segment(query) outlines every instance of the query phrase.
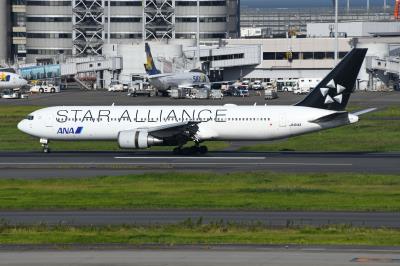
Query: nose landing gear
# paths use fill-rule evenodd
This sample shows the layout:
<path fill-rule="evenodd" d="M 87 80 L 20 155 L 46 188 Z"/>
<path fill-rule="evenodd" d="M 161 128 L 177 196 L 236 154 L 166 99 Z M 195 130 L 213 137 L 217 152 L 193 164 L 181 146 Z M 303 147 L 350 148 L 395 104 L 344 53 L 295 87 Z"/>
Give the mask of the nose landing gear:
<path fill-rule="evenodd" d="M 44 153 L 48 153 L 50 152 L 49 145 L 49 141 L 50 140 L 46 139 L 41 138 L 40 141 Z"/>

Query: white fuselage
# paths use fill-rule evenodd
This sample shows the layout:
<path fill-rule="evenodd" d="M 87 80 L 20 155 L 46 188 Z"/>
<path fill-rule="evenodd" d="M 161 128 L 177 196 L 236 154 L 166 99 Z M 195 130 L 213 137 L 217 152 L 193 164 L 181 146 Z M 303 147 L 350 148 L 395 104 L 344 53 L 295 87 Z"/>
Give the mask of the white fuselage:
<path fill-rule="evenodd" d="M 26 85 L 27 85 L 27 81 L 17 74 L 8 72 L 0 72 L 0 89 L 13 89 L 20 88 Z"/>
<path fill-rule="evenodd" d="M 120 132 L 130 130 L 144 130 L 167 125 L 190 121 L 198 122 L 198 130 L 195 137 L 199 141 L 210 140 L 271 140 L 280 139 L 352 123 L 358 121 L 358 117 L 350 115 L 348 121 L 344 122 L 333 121 L 322 123 L 309 122 L 321 117 L 335 113 L 335 111 L 295 106 L 245 106 L 225 105 L 223 106 L 67 106 L 51 107 L 38 110 L 32 113 L 18 124 L 18 128 L 22 131 L 33 136 L 50 140 L 117 140 Z"/>
<path fill-rule="evenodd" d="M 210 83 L 209 78 L 205 74 L 197 72 L 181 72 L 183 73 L 164 74 L 149 76 L 149 81 L 151 85 L 160 91 L 166 90 L 174 88 L 187 87 L 192 87 L 196 86 L 209 85 Z"/>

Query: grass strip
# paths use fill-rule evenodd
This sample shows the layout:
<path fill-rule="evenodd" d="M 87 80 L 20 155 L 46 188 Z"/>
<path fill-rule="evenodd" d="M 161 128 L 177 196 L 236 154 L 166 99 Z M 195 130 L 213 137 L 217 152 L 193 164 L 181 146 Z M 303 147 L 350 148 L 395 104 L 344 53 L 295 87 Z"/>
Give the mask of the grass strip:
<path fill-rule="evenodd" d="M 242 151 L 281 151 L 285 150 L 300 151 L 369 151 L 373 152 L 400 151 L 400 106 L 393 106 L 378 112 L 371 113 L 361 117 L 361 121 L 356 124 L 292 138 L 288 140 L 277 142 L 268 142 L 241 148 Z M 40 151 L 41 147 L 37 139 L 31 137 L 21 132 L 17 128 L 17 123 L 29 113 L 43 107 L 27 106 L 0 106 L 0 150 L 5 151 Z M 79 151 L 85 151 L 89 150 L 96 151 L 114 151 L 119 149 L 116 141 L 81 141 L 77 142 L 55 141 L 51 143 L 52 150 Z M 211 150 L 221 150 L 229 145 L 225 142 L 208 142 L 204 144 Z M 151 149 L 162 150 L 172 150 L 172 147 L 154 147 Z"/>
<path fill-rule="evenodd" d="M 4 179 L 0 180 L 0 209 L 19 209 L 23 210 L 50 209 L 144 209 L 174 208 L 191 209 L 197 208 L 212 209 L 276 210 L 341 211 L 400 211 L 400 180 L 399 175 L 347 174 L 329 174 L 325 173 L 305 174 L 299 174 L 260 172 L 223 174 L 211 173 L 170 173 L 152 173 L 114 177 L 110 176 L 82 179 L 54 179 L 24 180 Z"/>
<path fill-rule="evenodd" d="M 388 107 L 387 109 L 365 115 L 360 117 L 360 122 L 355 124 L 304 135 L 295 137 L 282 141 L 270 143 L 264 143 L 239 148 L 242 151 L 313 151 L 350 152 L 381 152 L 400 151 L 400 107 Z"/>
<path fill-rule="evenodd" d="M 176 225 L 154 226 L 114 226 L 96 227 L 92 226 L 78 227 L 61 225 L 55 226 L 40 225 L 32 226 L 14 226 L 4 225 L 0 226 L 0 244 L 116 244 L 164 244 L 168 245 L 181 244 L 291 244 L 314 245 L 362 245 L 385 246 L 400 246 L 400 230 L 386 229 L 377 229 L 357 228 L 343 225 L 318 228 L 309 227 L 299 228 L 272 229 L 256 223 L 249 225 L 226 224 L 222 222 L 206 224 L 185 223 Z"/>

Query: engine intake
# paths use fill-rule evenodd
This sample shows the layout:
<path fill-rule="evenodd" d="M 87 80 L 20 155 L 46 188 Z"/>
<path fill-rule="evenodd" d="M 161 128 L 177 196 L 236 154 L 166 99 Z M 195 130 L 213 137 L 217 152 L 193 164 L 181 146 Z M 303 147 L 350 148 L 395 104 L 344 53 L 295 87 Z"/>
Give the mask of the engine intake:
<path fill-rule="evenodd" d="M 118 143 L 120 148 L 129 149 L 142 149 L 150 147 L 155 145 L 159 145 L 163 143 L 163 140 L 159 139 L 156 138 L 150 135 L 149 135 L 147 131 L 130 130 L 128 131 L 121 131 L 118 136 Z"/>

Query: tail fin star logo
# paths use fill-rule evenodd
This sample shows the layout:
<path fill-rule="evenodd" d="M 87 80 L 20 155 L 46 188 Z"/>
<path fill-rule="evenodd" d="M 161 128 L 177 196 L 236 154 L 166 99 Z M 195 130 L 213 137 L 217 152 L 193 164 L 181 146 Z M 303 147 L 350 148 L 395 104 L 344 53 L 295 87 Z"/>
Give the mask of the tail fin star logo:
<path fill-rule="evenodd" d="M 336 102 L 340 104 L 341 104 L 343 99 L 343 95 L 342 93 L 346 88 L 343 86 L 339 84 L 337 84 L 333 79 L 325 86 L 327 87 L 322 87 L 321 86 L 320 91 L 323 97 L 325 97 L 324 105 L 325 104 L 330 104 Z M 335 95 L 333 96 L 328 93 L 332 90 L 330 89 L 335 89 Z"/>

